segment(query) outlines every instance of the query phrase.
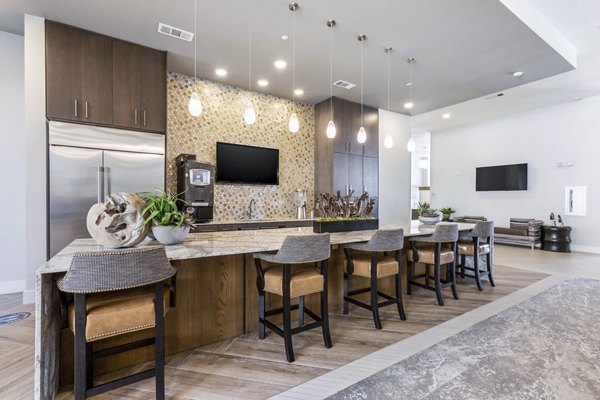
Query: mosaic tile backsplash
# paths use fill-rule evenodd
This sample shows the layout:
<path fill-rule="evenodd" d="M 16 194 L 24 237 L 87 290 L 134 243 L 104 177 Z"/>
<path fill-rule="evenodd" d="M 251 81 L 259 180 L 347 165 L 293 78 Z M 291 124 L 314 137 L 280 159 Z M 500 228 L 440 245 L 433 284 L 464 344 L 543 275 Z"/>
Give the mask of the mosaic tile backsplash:
<path fill-rule="evenodd" d="M 314 106 L 296 102 L 295 107 L 300 123 L 300 131 L 294 134 L 289 131 L 287 124 L 294 105 L 290 100 L 171 72 L 168 74 L 167 163 L 167 189 L 174 193 L 176 189 L 176 169 L 175 158 L 182 153 L 196 154 L 198 161 L 216 165 L 216 141 L 273 148 L 279 149 L 279 185 L 215 184 L 214 221 L 238 220 L 245 218 L 250 200 L 255 199 L 254 215 L 256 219 L 286 219 L 295 217 L 295 206 L 292 200 L 294 189 L 307 189 L 308 210 L 312 210 L 312 200 L 314 196 Z M 200 117 L 192 117 L 188 111 L 188 101 L 194 89 L 199 93 L 204 108 Z M 251 99 L 257 114 L 256 124 L 246 126 L 243 115 L 246 105 Z"/>

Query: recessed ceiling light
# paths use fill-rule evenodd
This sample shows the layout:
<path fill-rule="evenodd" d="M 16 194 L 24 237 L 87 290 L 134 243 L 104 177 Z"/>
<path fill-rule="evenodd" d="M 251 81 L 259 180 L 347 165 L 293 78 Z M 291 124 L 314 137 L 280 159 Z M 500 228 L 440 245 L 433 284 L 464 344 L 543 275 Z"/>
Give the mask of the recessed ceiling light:
<path fill-rule="evenodd" d="M 406 85 L 408 87 L 412 86 L 412 82 L 407 82 Z"/>
<path fill-rule="evenodd" d="M 441 116 L 445 119 L 449 119 L 451 116 L 451 114 L 449 113 L 445 113 Z"/>
<path fill-rule="evenodd" d="M 517 71 L 512 73 L 513 77 L 518 78 L 523 76 L 524 74 L 524 72 L 522 71 Z"/>
<path fill-rule="evenodd" d="M 269 83 L 266 79 L 259 79 L 257 82 L 258 85 L 262 87 L 266 87 Z"/>
<path fill-rule="evenodd" d="M 281 39 L 285 41 L 289 39 L 289 36 L 284 34 L 285 35 L 281 35 Z"/>
<path fill-rule="evenodd" d="M 578 97 L 574 98 L 574 101 L 581 101 L 582 99 L 582 97 Z"/>
<path fill-rule="evenodd" d="M 414 104 L 412 102 L 408 102 L 404 104 L 404 108 L 409 109 L 413 108 Z"/>
<path fill-rule="evenodd" d="M 288 63 L 284 60 L 277 60 L 274 62 L 274 66 L 278 69 L 282 69 L 286 68 L 287 64 Z"/>
<path fill-rule="evenodd" d="M 216 75 L 223 77 L 227 75 L 227 70 L 223 68 L 216 68 L 215 71 Z"/>
<path fill-rule="evenodd" d="M 296 89 L 294 92 L 295 95 L 298 96 L 302 96 L 304 94 L 304 90 L 302 89 Z"/>

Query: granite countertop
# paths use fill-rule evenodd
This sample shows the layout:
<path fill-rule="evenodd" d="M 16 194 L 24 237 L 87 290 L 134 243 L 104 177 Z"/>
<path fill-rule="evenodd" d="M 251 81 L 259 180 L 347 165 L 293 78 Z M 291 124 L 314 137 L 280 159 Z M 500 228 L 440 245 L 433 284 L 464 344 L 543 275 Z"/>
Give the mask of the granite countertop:
<path fill-rule="evenodd" d="M 190 233 L 182 244 L 170 246 L 165 246 L 168 258 L 172 260 L 179 260 L 190 259 L 278 250 L 287 235 L 304 235 L 313 234 L 313 227 L 300 227 L 266 230 L 249 230 Z M 38 274 L 65 272 L 69 269 L 73 254 L 77 252 L 96 252 L 106 250 L 92 239 L 88 239 L 77 239 L 48 261 L 38 270 Z M 368 241 L 374 231 L 369 229 L 364 231 L 340 232 L 331 234 L 331 244 L 336 245 Z M 405 237 L 427 235 L 433 232 L 434 226 L 407 224 L 392 224 L 383 226 L 380 228 L 403 228 Z M 141 248 L 159 245 L 158 242 L 147 239 L 136 247 Z M 458 223 L 460 231 L 473 229 L 474 224 L 463 223 Z"/>

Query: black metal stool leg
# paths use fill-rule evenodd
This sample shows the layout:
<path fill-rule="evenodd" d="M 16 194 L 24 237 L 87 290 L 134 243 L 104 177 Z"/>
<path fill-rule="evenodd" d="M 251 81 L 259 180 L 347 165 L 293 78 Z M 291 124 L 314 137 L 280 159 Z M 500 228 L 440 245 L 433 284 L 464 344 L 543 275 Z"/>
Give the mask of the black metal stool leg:
<path fill-rule="evenodd" d="M 474 275 L 478 289 L 479 291 L 483 291 L 483 289 L 479 268 L 479 255 L 477 251 L 475 251 L 475 253 L 473 257 L 474 269 Z"/>
<path fill-rule="evenodd" d="M 371 296 L 371 306 L 373 317 L 375 328 L 381 331 L 382 327 L 379 314 L 379 309 L 377 287 L 377 266 L 377 253 L 371 253 L 371 286 L 370 290 Z"/>
<path fill-rule="evenodd" d="M 74 294 L 75 318 L 75 327 L 74 331 L 75 335 L 74 346 L 74 400 L 82 400 L 86 399 L 86 393 L 88 386 L 87 380 L 88 372 L 88 367 L 87 362 L 88 358 L 87 353 L 88 347 L 86 341 L 86 307 L 85 294 Z"/>
<path fill-rule="evenodd" d="M 494 287 L 496 286 L 493 278 L 493 274 L 492 255 L 490 250 L 486 256 L 487 265 L 488 275 L 489 281 L 492 287 Z"/>
<path fill-rule="evenodd" d="M 458 300 L 459 299 L 456 282 L 456 255 L 453 259 L 452 263 L 450 265 L 451 271 L 451 275 L 450 279 L 451 281 L 451 287 L 454 299 Z M 454 249 L 453 250 L 455 255 L 457 254 L 456 243 L 453 244 Z"/>
<path fill-rule="evenodd" d="M 465 277 L 465 276 L 466 256 L 464 254 L 460 256 L 460 268 L 461 272 L 460 273 L 461 279 L 464 279 Z"/>
<path fill-rule="evenodd" d="M 298 302 L 299 300 L 298 315 L 298 324 L 300 327 L 304 326 L 304 310 L 305 300 L 304 295 L 300 296 L 299 297 Z"/>
<path fill-rule="evenodd" d="M 259 321 L 258 325 L 259 333 L 259 339 L 264 339 L 265 337 L 265 325 L 262 321 L 266 320 L 265 319 L 265 293 L 263 292 L 259 292 Z"/>
<path fill-rule="evenodd" d="M 93 374 L 94 376 L 93 367 L 93 350 L 92 343 L 87 343 L 86 346 L 87 346 L 86 351 L 86 389 L 90 390 L 93 386 Z"/>
<path fill-rule="evenodd" d="M 155 285 L 155 377 L 156 399 L 159 400 L 164 400 L 165 396 L 165 378 L 164 371 L 165 359 L 164 336 L 164 305 L 163 282 Z"/>
<path fill-rule="evenodd" d="M 397 305 L 400 319 L 404 321 L 405 319 L 406 321 L 406 316 L 403 304 L 402 295 L 401 282 L 402 276 L 400 268 L 397 275 L 396 273 L 395 292 Z M 401 267 L 399 262 L 399 268 Z"/>
<path fill-rule="evenodd" d="M 292 340 L 291 313 L 290 284 L 290 264 L 284 264 L 283 271 L 283 334 L 287 361 L 292 363 L 295 359 L 294 356 Z"/>
<path fill-rule="evenodd" d="M 441 243 L 436 243 L 435 251 L 434 264 L 434 270 L 435 290 L 437 299 L 440 306 L 444 305 L 441 288 L 441 280 L 440 261 L 441 247 Z"/>
<path fill-rule="evenodd" d="M 328 261 L 326 260 L 321 262 L 321 269 L 324 279 L 324 285 L 323 290 L 321 293 L 321 308 L 322 330 L 324 342 L 326 348 L 332 348 L 332 343 L 329 326 L 328 311 Z"/>

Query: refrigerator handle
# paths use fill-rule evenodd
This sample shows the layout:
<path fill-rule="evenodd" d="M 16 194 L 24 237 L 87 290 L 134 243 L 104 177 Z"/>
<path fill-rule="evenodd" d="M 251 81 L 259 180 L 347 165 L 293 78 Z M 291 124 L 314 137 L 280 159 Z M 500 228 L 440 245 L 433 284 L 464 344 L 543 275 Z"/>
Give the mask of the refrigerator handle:
<path fill-rule="evenodd" d="M 98 170 L 97 172 L 98 176 L 97 181 L 97 195 L 98 203 L 102 203 L 104 200 L 104 169 L 102 166 L 98 166 Z"/>

